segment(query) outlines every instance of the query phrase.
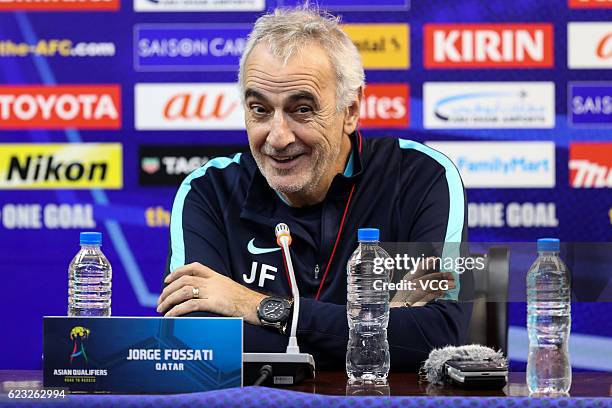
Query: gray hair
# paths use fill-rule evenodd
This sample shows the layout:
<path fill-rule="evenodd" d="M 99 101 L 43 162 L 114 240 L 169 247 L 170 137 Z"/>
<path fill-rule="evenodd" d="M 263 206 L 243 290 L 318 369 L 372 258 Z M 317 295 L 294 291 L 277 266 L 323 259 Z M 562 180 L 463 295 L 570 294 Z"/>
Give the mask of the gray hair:
<path fill-rule="evenodd" d="M 244 95 L 244 74 L 245 62 L 253 48 L 260 43 L 266 43 L 273 55 L 281 59 L 285 65 L 292 56 L 307 43 L 313 41 L 321 45 L 329 57 L 332 66 L 335 71 L 336 85 L 336 107 L 338 111 L 350 106 L 357 93 L 365 84 L 365 76 L 362 61 L 358 50 L 349 37 L 339 27 L 340 18 L 306 4 L 295 8 L 276 8 L 273 13 L 266 14 L 257 19 L 247 41 L 240 62 L 238 78 L 241 94 Z"/>

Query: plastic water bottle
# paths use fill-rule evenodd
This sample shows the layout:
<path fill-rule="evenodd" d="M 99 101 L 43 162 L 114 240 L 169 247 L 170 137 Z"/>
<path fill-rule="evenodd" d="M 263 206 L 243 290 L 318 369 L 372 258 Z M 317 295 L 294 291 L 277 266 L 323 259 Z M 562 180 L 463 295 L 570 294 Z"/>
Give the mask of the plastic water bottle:
<path fill-rule="evenodd" d="M 69 269 L 68 310 L 68 316 L 111 316 L 111 289 L 112 269 L 110 264 L 100 248 L 102 241 L 102 234 L 98 232 L 80 232 L 80 239 L 81 248 L 70 264 Z"/>
<path fill-rule="evenodd" d="M 379 246 L 379 230 L 374 228 L 363 228 L 358 230 L 358 247 L 352 255 L 347 264 L 347 279 L 348 283 L 347 306 L 347 313 L 349 328 L 349 339 L 346 357 L 346 370 L 350 381 L 360 380 L 371 381 L 378 381 L 387 379 L 390 366 L 390 357 L 387 336 L 387 330 L 389 315 L 389 294 L 387 285 L 390 279 L 391 271 L 382 267 L 380 261 L 375 268 L 375 258 L 382 260 L 389 258 L 388 253 Z"/>
<path fill-rule="evenodd" d="M 527 370 L 527 384 L 531 394 L 565 394 L 570 390 L 572 373 L 569 359 L 568 346 L 571 324 L 570 277 L 568 269 L 559 256 L 560 245 L 558 239 L 544 238 L 537 241 L 538 257 L 529 270 L 527 280 L 529 351 Z"/>

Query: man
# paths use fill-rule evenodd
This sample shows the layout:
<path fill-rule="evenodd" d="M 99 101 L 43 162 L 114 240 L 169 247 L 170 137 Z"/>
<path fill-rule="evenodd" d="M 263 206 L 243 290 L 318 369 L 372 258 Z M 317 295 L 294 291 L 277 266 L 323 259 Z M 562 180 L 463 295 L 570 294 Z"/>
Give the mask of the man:
<path fill-rule="evenodd" d="M 393 139 L 364 139 L 357 131 L 365 75 L 357 48 L 339 28 L 337 19 L 312 9 L 278 10 L 257 20 L 240 63 L 239 82 L 244 101 L 246 126 L 251 153 L 214 159 L 190 175 L 180 186 L 173 206 L 171 222 L 171 246 L 164 292 L 160 295 L 158 311 L 168 316 L 197 315 L 243 316 L 245 323 L 245 351 L 285 351 L 292 307 L 291 292 L 281 252 L 275 242 L 274 226 L 281 221 L 289 225 L 293 240 L 291 252 L 301 299 L 297 337 L 303 351 L 313 354 L 319 368 L 343 366 L 348 336 L 346 309 L 346 263 L 355 248 L 358 227 L 378 227 L 383 241 L 430 242 L 462 242 L 466 237 L 465 193 L 457 170 L 442 154 L 415 142 Z M 415 299 L 427 302 L 440 293 L 428 293 L 391 309 L 388 335 L 393 369 L 416 369 L 433 347 L 462 343 L 469 322 L 470 308 L 453 300 L 437 300 L 420 307 L 409 307 Z M 276 308 L 286 309 L 282 322 L 266 317 L 259 306 L 272 299 L 277 301 Z"/>

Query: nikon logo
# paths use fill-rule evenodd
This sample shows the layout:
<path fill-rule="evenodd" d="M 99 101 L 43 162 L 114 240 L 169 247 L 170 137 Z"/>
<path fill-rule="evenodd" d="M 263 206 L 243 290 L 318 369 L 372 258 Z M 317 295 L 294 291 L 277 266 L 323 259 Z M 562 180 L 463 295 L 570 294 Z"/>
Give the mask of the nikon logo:
<path fill-rule="evenodd" d="M 20 145 L 12 144 L 0 145 L 0 189 L 12 189 L 71 188 L 75 189 L 92 188 L 118 189 L 122 187 L 122 150 L 120 144 L 105 144 L 86 143 L 82 144 L 24 144 Z"/>
<path fill-rule="evenodd" d="M 24 180 L 47 181 L 58 181 L 62 180 L 77 181 L 84 178 L 89 181 L 105 181 L 108 164 L 103 162 L 85 164 L 80 162 L 75 162 L 67 163 L 58 161 L 52 156 L 48 156 L 44 157 L 39 155 L 35 158 L 29 157 L 22 164 L 16 156 L 11 158 L 8 176 L 8 181 L 16 179 Z"/>

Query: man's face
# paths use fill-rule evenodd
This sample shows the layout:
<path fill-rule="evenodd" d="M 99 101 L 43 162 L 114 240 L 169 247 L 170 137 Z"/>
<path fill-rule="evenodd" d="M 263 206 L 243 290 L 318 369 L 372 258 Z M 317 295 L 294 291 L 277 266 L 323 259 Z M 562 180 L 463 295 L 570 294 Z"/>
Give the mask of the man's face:
<path fill-rule="evenodd" d="M 260 170 L 272 188 L 286 194 L 296 193 L 308 195 L 320 190 L 323 184 L 331 182 L 338 164 L 343 136 L 344 113 L 336 111 L 336 83 L 333 69 L 325 52 L 318 44 L 306 45 L 283 66 L 282 62 L 271 53 L 266 45 L 258 44 L 251 52 L 246 62 L 244 72 L 245 105 L 245 121 L 251 150 Z"/>

